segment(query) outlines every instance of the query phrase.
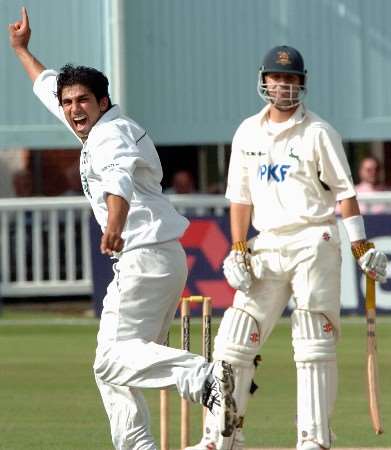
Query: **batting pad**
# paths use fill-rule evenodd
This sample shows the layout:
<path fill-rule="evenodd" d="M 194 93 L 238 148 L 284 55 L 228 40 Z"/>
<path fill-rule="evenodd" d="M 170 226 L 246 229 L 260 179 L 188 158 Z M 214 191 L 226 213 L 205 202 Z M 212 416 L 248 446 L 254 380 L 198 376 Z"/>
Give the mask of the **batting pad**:
<path fill-rule="evenodd" d="M 313 441 L 326 448 L 331 448 L 331 431 L 329 425 L 329 419 L 335 404 L 337 387 L 336 344 L 336 333 L 331 323 L 325 315 L 301 310 L 295 310 L 292 315 L 292 335 L 294 351 L 294 357 L 297 369 L 297 416 L 298 438 L 298 449 L 304 441 Z"/>
<path fill-rule="evenodd" d="M 230 363 L 235 367 L 254 367 L 254 359 L 257 354 L 260 344 L 260 330 L 257 321 L 245 311 L 241 309 L 230 307 L 225 312 L 216 337 L 215 336 L 213 358 L 216 360 L 224 360 Z"/>
<path fill-rule="evenodd" d="M 250 389 L 255 370 L 254 360 L 258 352 L 260 344 L 260 330 L 257 321 L 245 311 L 241 309 L 230 307 L 225 312 L 215 339 L 213 356 L 214 360 L 224 360 L 230 363 L 234 372 L 235 384 L 235 388 L 233 394 L 236 404 L 238 417 L 244 416 L 250 394 Z M 213 442 L 219 450 L 231 450 L 244 447 L 242 446 L 238 447 L 237 442 L 239 438 L 243 439 L 241 429 L 236 429 L 231 437 L 224 437 L 218 432 L 214 418 L 208 411 L 206 418 L 202 441 L 198 446 L 190 447 L 189 450 L 207 449 L 206 443 Z"/>

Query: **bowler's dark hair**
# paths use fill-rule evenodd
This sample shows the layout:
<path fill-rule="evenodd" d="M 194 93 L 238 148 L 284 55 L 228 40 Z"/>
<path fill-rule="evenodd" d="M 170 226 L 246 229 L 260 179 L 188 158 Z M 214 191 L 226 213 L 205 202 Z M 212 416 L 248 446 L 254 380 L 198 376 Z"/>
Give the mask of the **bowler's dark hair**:
<path fill-rule="evenodd" d="M 64 87 L 79 84 L 88 88 L 94 95 L 98 102 L 103 98 L 107 96 L 109 103 L 109 108 L 112 106 L 110 97 L 108 91 L 109 82 L 106 76 L 101 72 L 93 68 L 84 66 L 75 66 L 71 64 L 67 64 L 61 68 L 59 73 L 57 76 L 57 97 L 60 105 L 62 105 L 62 92 Z"/>

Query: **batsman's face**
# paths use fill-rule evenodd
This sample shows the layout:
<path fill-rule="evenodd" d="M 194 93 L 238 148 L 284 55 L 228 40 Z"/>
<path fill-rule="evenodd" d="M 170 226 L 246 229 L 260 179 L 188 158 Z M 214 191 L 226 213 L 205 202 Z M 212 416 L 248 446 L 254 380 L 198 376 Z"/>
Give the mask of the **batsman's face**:
<path fill-rule="evenodd" d="M 267 88 L 268 93 L 271 98 L 272 102 L 277 108 L 280 107 L 284 109 L 288 109 L 290 105 L 296 101 L 299 95 L 300 91 L 301 80 L 299 75 L 295 74 L 285 73 L 270 73 L 265 76 L 265 80 Z"/>
<path fill-rule="evenodd" d="M 98 102 L 95 96 L 86 86 L 78 84 L 70 86 L 65 86 L 62 91 L 62 107 L 67 121 L 78 137 L 84 142 L 87 138 L 92 128 L 108 108 L 108 98 L 104 97 Z"/>

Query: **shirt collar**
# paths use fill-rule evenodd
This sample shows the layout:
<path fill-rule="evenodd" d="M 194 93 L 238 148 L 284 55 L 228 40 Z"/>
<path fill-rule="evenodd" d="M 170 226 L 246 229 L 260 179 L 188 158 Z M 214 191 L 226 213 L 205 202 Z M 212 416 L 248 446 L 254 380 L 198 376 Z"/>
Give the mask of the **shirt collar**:
<path fill-rule="evenodd" d="M 93 128 L 94 128 L 104 123 L 106 123 L 119 117 L 121 113 L 120 111 L 120 107 L 117 105 L 113 105 L 109 110 L 104 113 L 96 123 Z"/>
<path fill-rule="evenodd" d="M 105 123 L 109 122 L 118 118 L 121 114 L 120 107 L 117 105 L 113 105 L 111 108 L 102 115 L 92 128 L 88 136 L 87 140 L 83 143 L 83 147 L 85 147 L 88 142 L 89 137 L 102 125 Z"/>
<path fill-rule="evenodd" d="M 306 117 L 307 113 L 305 106 L 302 104 L 300 104 L 292 116 L 285 122 L 286 126 L 283 130 L 289 129 L 295 125 L 300 123 L 303 122 Z M 261 124 L 261 126 L 267 126 L 267 121 L 268 115 L 271 105 L 269 102 L 261 111 L 260 110 L 259 117 Z"/>

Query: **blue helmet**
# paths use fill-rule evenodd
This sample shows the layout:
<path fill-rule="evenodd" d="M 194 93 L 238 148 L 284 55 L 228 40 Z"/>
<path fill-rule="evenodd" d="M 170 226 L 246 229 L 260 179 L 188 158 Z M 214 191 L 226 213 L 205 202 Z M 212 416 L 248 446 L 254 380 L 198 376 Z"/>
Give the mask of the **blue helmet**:
<path fill-rule="evenodd" d="M 273 103 L 273 97 L 268 93 L 265 81 L 265 76 L 269 73 L 285 73 L 299 75 L 301 81 L 298 92 L 291 88 L 292 94 L 291 103 L 283 109 L 288 109 L 297 106 L 303 99 L 306 93 L 306 84 L 307 72 L 304 65 L 304 60 L 299 51 L 292 47 L 284 45 L 272 48 L 265 56 L 259 72 L 258 83 L 257 89 L 260 96 L 267 102 Z"/>
<path fill-rule="evenodd" d="M 305 70 L 303 58 L 299 51 L 292 47 L 283 45 L 272 48 L 265 56 L 260 70 L 263 75 L 270 73 L 287 73 L 296 74 L 303 77 L 304 84 L 307 71 Z"/>

